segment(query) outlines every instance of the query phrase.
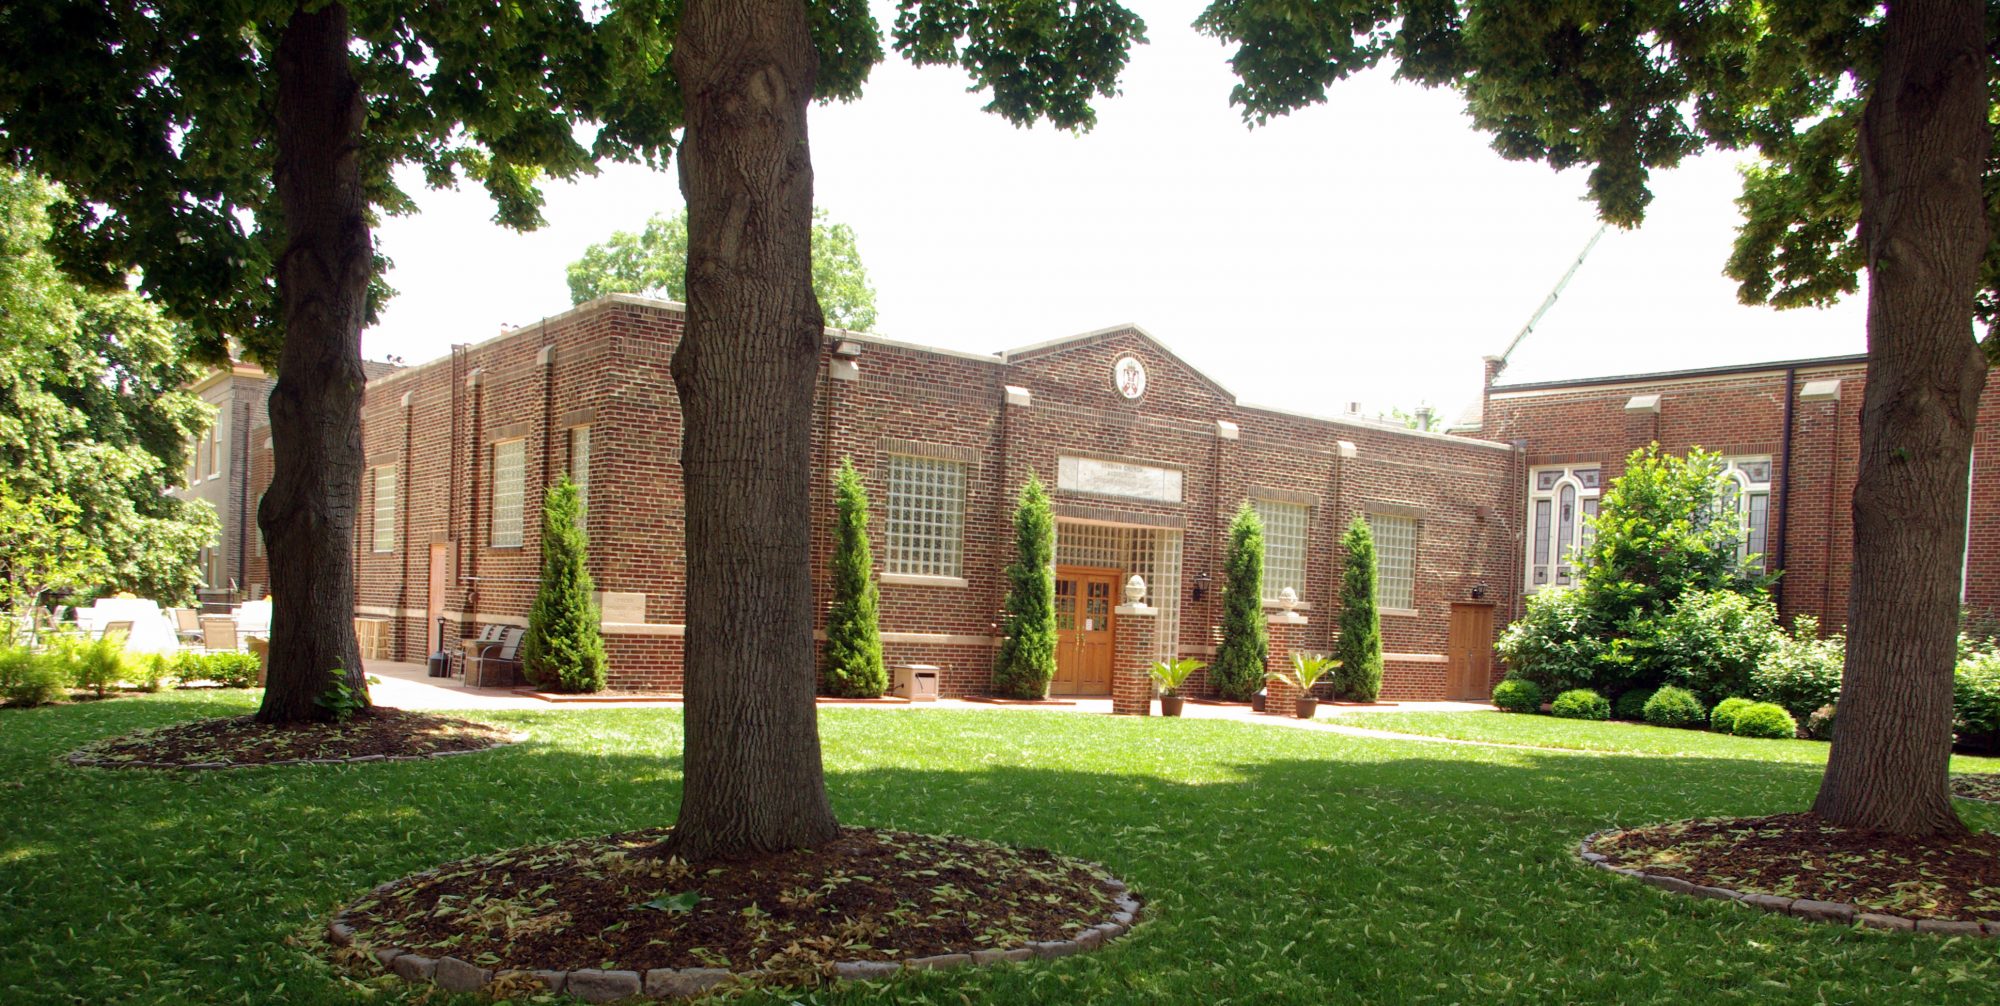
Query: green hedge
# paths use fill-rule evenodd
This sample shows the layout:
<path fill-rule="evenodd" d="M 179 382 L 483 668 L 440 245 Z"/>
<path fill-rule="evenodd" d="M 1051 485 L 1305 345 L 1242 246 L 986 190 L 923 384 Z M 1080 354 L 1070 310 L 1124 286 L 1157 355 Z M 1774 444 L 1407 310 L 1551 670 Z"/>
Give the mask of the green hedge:
<path fill-rule="evenodd" d="M 1791 714 L 1782 707 L 1772 703 L 1753 703 L 1736 714 L 1731 732 L 1738 736 L 1771 739 L 1788 739 L 1797 737 L 1797 725 Z"/>
<path fill-rule="evenodd" d="M 1602 721 L 1610 718 L 1611 710 L 1609 702 L 1598 693 L 1590 689 L 1572 689 L 1557 696 L 1552 704 L 1551 711 L 1556 717 Z"/>
<path fill-rule="evenodd" d="M 1706 711 L 1698 698 L 1688 690 L 1673 686 L 1666 686 L 1653 693 L 1643 705 L 1642 716 L 1646 723 L 1657 726 L 1676 728 L 1697 728 L 1707 723 Z"/>
<path fill-rule="evenodd" d="M 1492 703 L 1501 710 L 1520 713 L 1539 713 L 1542 701 L 1541 689 L 1532 682 L 1517 678 L 1507 678 L 1496 686 L 1492 694 Z"/>

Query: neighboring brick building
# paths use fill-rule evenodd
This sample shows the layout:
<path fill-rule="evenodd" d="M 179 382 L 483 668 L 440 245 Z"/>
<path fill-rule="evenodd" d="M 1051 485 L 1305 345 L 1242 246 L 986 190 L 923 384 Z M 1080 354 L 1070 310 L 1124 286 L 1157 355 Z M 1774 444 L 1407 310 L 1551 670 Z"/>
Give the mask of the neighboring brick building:
<path fill-rule="evenodd" d="M 1516 446 L 1525 454 L 1527 505 L 1516 589 L 1529 592 L 1568 578 L 1556 550 L 1586 533 L 1576 515 L 1593 511 L 1598 493 L 1620 475 L 1629 452 L 1653 442 L 1677 455 L 1697 446 L 1726 457 L 1749 532 L 1745 550 L 1763 554 L 1766 569 L 1782 573 L 1773 589 L 1783 615 L 1808 614 L 1818 617 L 1823 631 L 1839 632 L 1846 623 L 1848 575 L 1852 557 L 1852 508 L 1866 358 L 1854 356 L 1588 379 L 1509 384 L 1500 379 L 1500 362 L 1489 357 L 1481 411 L 1464 419 L 1453 430 Z M 2000 467 L 1984 463 L 2000 439 L 2000 395 L 1989 382 L 1976 427 L 1965 603 L 1988 616 L 2000 611 Z M 1573 500 L 1575 514 L 1566 522 L 1563 507 Z"/>
<path fill-rule="evenodd" d="M 814 562 L 820 611 L 827 605 L 833 473 L 841 456 L 852 456 L 870 492 L 888 662 L 937 666 L 944 695 L 983 694 L 990 680 L 1015 496 L 1031 471 L 1051 488 L 1058 520 L 1058 595 L 1069 611 L 1058 694 L 1109 694 L 1111 651 L 1130 632 L 1144 632 L 1146 654 L 1210 655 L 1220 614 L 1222 529 L 1247 499 L 1265 515 L 1273 618 L 1284 586 L 1295 589 L 1305 624 L 1283 624 L 1279 641 L 1294 648 L 1331 648 L 1341 532 L 1357 514 L 1374 522 L 1383 565 L 1387 697 L 1483 697 L 1491 683 L 1495 601 L 1506 602 L 1517 566 L 1520 456 L 1507 446 L 1360 419 L 1324 419 L 1244 406 L 1136 327 L 1117 327 L 988 357 L 910 345 L 863 335 L 829 333 L 815 403 Z M 602 592 L 612 687 L 679 690 L 685 582 L 678 448 L 680 415 L 668 367 L 683 321 L 681 306 L 622 295 L 600 300 L 370 383 L 363 416 L 367 465 L 357 530 L 358 614 L 381 622 L 385 656 L 417 661 L 440 644 L 489 623 L 524 624 L 539 567 L 539 500 L 564 470 L 585 485 L 591 570 Z M 1142 624 L 1115 613 L 1130 576 L 1142 576 L 1154 616 Z M 268 449 L 252 477 L 269 482 Z"/>
<path fill-rule="evenodd" d="M 228 368 L 218 368 L 187 389 L 217 410 L 214 424 L 194 438 L 189 450 L 185 485 L 174 490 L 176 497 L 205 501 L 218 513 L 218 542 L 202 550 L 197 560 L 204 582 L 198 593 L 201 601 L 220 605 L 261 597 L 264 580 L 253 580 L 247 576 L 246 560 L 259 542 L 247 493 L 255 477 L 248 476 L 256 431 L 267 424 L 266 401 L 275 380 L 254 364 L 234 360 Z"/>

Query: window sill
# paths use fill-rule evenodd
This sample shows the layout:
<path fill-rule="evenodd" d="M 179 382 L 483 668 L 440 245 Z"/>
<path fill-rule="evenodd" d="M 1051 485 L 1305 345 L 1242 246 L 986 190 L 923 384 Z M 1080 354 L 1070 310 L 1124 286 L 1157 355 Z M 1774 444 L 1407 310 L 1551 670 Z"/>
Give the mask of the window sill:
<path fill-rule="evenodd" d="M 487 547 L 494 550 L 521 550 L 524 546 L 520 544 L 491 544 Z"/>
<path fill-rule="evenodd" d="M 1385 608 L 1378 608 L 1378 614 L 1385 616 L 1396 616 L 1411 617 L 1420 615 L 1421 613 L 1418 609 L 1412 608 Z"/>
<path fill-rule="evenodd" d="M 883 573 L 878 578 L 880 584 L 887 585 L 896 585 L 963 588 L 968 587 L 968 581 L 962 577 L 927 575 Z"/>
<path fill-rule="evenodd" d="M 378 555 L 392 555 L 396 551 L 392 548 L 390 549 L 373 549 L 371 554 Z"/>
<path fill-rule="evenodd" d="M 1277 610 L 1282 608 L 1282 602 L 1276 599 L 1267 599 L 1262 600 L 1262 607 L 1267 610 Z M 1313 611 L 1313 605 L 1308 602 L 1301 601 L 1295 604 L 1293 610 L 1302 611 Z"/>

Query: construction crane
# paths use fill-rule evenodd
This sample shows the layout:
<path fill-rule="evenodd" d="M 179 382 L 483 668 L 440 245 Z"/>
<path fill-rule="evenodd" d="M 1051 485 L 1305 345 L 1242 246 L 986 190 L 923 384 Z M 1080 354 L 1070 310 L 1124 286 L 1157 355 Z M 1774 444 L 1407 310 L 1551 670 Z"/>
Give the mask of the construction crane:
<path fill-rule="evenodd" d="M 1504 368 L 1511 354 L 1532 331 L 1556 302 L 1563 291 L 1608 228 L 1608 224 L 1601 224 L 1554 287 L 1499 357 L 1495 373 Z"/>

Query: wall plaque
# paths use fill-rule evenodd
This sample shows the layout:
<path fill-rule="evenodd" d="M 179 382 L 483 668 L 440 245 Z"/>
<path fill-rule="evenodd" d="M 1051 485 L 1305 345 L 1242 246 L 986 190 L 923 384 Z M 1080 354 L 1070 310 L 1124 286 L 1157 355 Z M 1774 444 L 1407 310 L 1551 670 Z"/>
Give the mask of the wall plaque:
<path fill-rule="evenodd" d="M 1145 465 L 1069 456 L 1059 458 L 1058 489 L 1132 498 L 1159 502 L 1178 503 L 1182 501 L 1183 472 L 1177 470 Z"/>

